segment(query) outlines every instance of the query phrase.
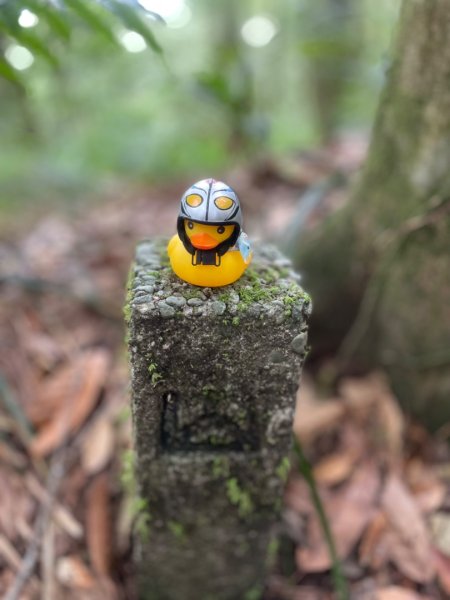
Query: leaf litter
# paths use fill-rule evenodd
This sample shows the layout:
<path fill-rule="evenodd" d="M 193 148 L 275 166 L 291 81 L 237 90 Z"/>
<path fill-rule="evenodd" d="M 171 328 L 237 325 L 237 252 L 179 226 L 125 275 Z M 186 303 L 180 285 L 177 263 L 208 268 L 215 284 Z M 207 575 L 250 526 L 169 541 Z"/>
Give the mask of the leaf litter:
<path fill-rule="evenodd" d="M 132 445 L 128 399 L 128 372 L 124 347 L 124 328 L 121 315 L 126 277 L 136 240 L 163 231 L 172 232 L 178 199 L 187 182 L 139 193 L 132 199 L 110 201 L 107 206 L 85 208 L 88 214 L 48 216 L 26 231 L 19 231 L 0 244 L 3 284 L 0 308 L 0 479 L 0 596 L 4 597 L 16 581 L 34 534 L 33 524 L 40 507 L 52 504 L 51 519 L 36 567 L 19 596 L 25 600 L 42 597 L 43 590 L 52 590 L 50 599 L 135 599 L 131 560 L 132 518 L 129 499 L 120 482 L 121 455 Z M 440 599 L 450 595 L 450 489 L 450 457 L 447 446 L 405 418 L 382 373 L 342 379 L 338 388 L 324 394 L 316 376 L 305 372 L 293 428 L 310 460 L 353 599 L 395 600 Z M 306 484 L 293 469 L 285 494 L 285 533 L 294 545 L 294 571 L 287 574 L 280 564 L 267 582 L 266 600 L 333 599 L 328 550 Z M 259 218 L 267 198 L 281 190 L 284 200 L 276 217 L 281 229 L 290 220 L 298 192 L 288 175 L 271 166 L 261 189 L 246 172 L 234 174 L 248 190 L 250 217 L 261 220 L 260 231 L 271 228 Z M 63 473 L 55 498 L 46 487 L 49 461 L 56 461 Z"/>

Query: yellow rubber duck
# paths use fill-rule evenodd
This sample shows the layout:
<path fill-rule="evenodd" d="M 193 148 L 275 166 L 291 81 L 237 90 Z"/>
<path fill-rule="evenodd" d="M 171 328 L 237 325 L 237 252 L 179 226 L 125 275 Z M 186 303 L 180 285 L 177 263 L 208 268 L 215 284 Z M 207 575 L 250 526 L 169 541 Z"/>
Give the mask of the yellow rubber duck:
<path fill-rule="evenodd" d="M 212 179 L 198 181 L 183 194 L 177 225 L 177 234 L 173 236 L 169 242 L 167 249 L 172 268 L 178 277 L 191 284 L 206 287 L 216 287 L 228 285 L 239 279 L 251 262 L 252 254 L 247 236 L 242 230 L 242 214 L 238 197 L 232 189 L 223 182 Z"/>

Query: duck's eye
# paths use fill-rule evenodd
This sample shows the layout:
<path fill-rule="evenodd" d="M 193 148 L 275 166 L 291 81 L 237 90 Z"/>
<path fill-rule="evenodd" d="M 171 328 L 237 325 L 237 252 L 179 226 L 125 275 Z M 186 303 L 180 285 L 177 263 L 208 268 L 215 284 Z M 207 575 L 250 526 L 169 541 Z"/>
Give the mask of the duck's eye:
<path fill-rule="evenodd" d="M 203 201 L 203 198 L 197 194 L 191 194 L 186 197 L 186 203 L 191 207 L 195 208 L 201 205 Z"/>
<path fill-rule="evenodd" d="M 217 207 L 222 210 L 227 210 L 231 208 L 234 204 L 233 200 L 228 197 L 223 196 L 216 198 L 214 202 Z"/>
<path fill-rule="evenodd" d="M 194 226 L 193 222 L 189 221 L 187 225 L 189 229 L 193 229 L 194 227 Z"/>
<path fill-rule="evenodd" d="M 224 226 L 220 226 L 217 228 L 217 232 L 220 234 L 223 234 L 225 232 L 225 228 Z"/>

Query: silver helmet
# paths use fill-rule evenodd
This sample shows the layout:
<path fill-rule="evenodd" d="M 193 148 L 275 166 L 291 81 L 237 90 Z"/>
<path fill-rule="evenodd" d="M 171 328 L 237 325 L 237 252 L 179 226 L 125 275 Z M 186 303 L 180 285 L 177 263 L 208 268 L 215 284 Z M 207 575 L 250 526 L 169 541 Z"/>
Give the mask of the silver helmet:
<path fill-rule="evenodd" d="M 178 234 L 186 249 L 193 255 L 197 252 L 200 256 L 200 264 L 220 264 L 220 257 L 230 248 L 234 246 L 241 232 L 243 219 L 239 200 L 233 189 L 223 182 L 212 179 L 204 179 L 191 186 L 182 196 L 177 225 Z M 198 253 L 191 243 L 185 231 L 184 224 L 185 219 L 208 225 L 236 225 L 232 235 L 218 246 L 209 251 Z M 207 259 L 208 253 L 213 255 Z M 219 256 L 219 262 L 216 261 Z"/>

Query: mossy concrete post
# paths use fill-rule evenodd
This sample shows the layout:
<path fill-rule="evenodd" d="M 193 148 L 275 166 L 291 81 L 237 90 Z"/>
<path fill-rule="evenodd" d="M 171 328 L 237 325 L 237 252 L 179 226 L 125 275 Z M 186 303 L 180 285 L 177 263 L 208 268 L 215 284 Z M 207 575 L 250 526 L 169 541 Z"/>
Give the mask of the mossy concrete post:
<path fill-rule="evenodd" d="M 238 283 L 222 288 L 197 288 L 179 280 L 168 267 L 162 242 L 143 242 L 138 247 L 129 287 L 127 313 L 132 374 L 132 404 L 138 485 L 145 513 L 138 521 L 146 524 L 136 536 L 136 552 L 141 598 L 156 600 L 231 600 L 256 598 L 264 583 L 270 555 L 274 553 L 273 527 L 278 521 L 285 478 L 288 470 L 295 397 L 305 353 L 310 300 L 301 288 L 289 262 L 272 247 L 257 251 L 251 267 Z"/>

